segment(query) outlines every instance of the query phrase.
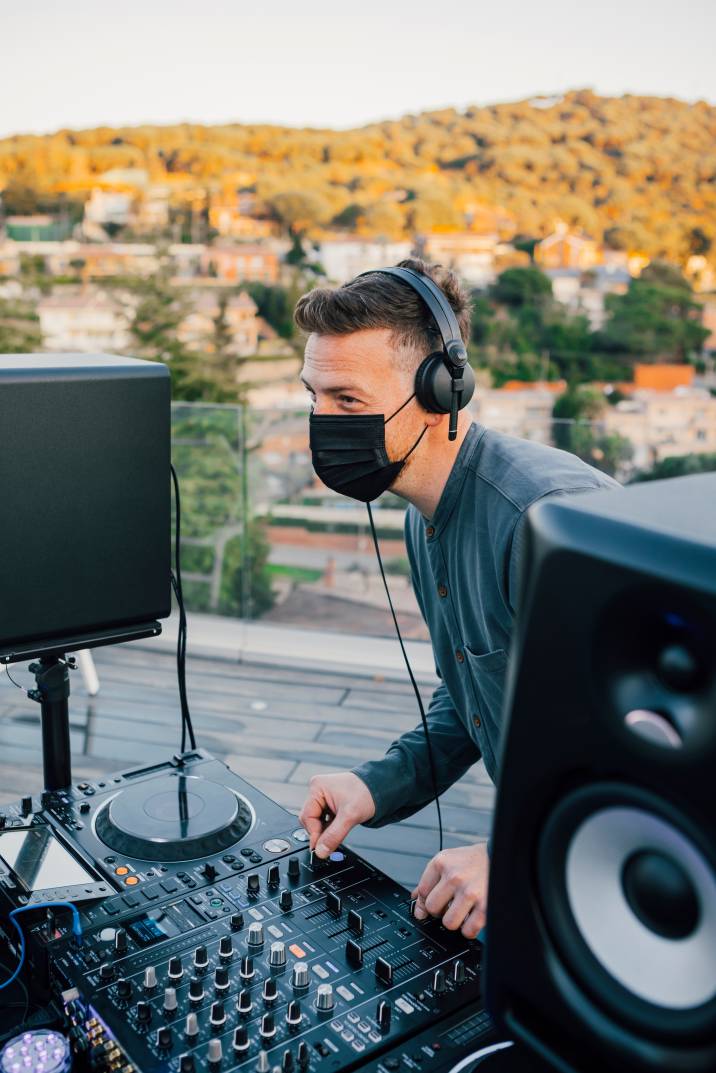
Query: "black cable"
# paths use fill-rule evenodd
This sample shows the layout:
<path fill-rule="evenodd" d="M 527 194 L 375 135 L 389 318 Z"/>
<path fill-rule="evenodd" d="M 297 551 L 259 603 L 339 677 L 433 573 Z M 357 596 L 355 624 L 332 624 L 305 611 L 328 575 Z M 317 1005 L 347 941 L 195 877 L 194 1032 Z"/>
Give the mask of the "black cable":
<path fill-rule="evenodd" d="M 192 750 L 197 747 L 189 708 L 186 684 L 186 660 L 187 622 L 182 588 L 180 552 L 181 514 L 179 483 L 174 465 L 170 464 L 175 500 L 175 569 L 171 576 L 171 581 L 179 609 L 179 621 L 177 643 L 177 671 L 182 723 L 181 752 L 185 752 L 187 733 Z"/>
<path fill-rule="evenodd" d="M 23 687 L 18 683 L 15 680 L 10 673 L 8 665 L 5 665 L 5 669 L 7 676 L 11 683 L 24 692 Z"/>
<path fill-rule="evenodd" d="M 415 695 L 420 713 L 425 736 L 433 792 L 437 813 L 439 833 L 439 850 L 443 850 L 443 828 L 434 759 L 430 737 L 428 723 L 422 700 L 408 657 L 403 641 L 389 589 L 383 565 L 370 502 L 367 502 L 367 507 L 371 531 L 381 575 L 388 601 L 394 625 L 404 660 Z"/>

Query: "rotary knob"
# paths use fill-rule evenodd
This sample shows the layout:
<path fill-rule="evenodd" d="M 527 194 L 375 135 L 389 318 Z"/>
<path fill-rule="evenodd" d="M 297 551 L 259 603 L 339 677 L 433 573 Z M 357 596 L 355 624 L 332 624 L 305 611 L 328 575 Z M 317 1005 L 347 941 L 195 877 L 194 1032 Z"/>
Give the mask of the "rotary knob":
<path fill-rule="evenodd" d="M 201 972 L 206 970 L 208 967 L 208 954 L 206 946 L 202 945 L 196 948 L 193 959 L 193 963 L 196 970 Z"/>
<path fill-rule="evenodd" d="M 279 886 L 280 882 L 280 870 L 278 864 L 273 864 L 268 868 L 267 879 L 267 884 L 269 888 L 275 888 Z"/>
<path fill-rule="evenodd" d="M 171 1029 L 167 1026 L 162 1026 L 157 1030 L 156 1037 L 156 1045 L 159 1050 L 167 1050 L 171 1049 L 172 1041 L 172 1036 Z"/>
<path fill-rule="evenodd" d="M 292 985 L 295 990 L 301 990 L 307 988 L 309 983 L 308 967 L 305 963 L 301 962 L 294 964 L 292 975 Z"/>
<path fill-rule="evenodd" d="M 152 1011 L 151 1005 L 145 1001 L 139 1001 L 136 1006 L 136 1014 L 137 1022 L 142 1025 L 147 1025 L 151 1021 Z"/>
<path fill-rule="evenodd" d="M 192 976 L 189 986 L 189 1000 L 193 1003 L 198 1003 L 202 1001 L 205 993 L 201 979 Z"/>
<path fill-rule="evenodd" d="M 216 968 L 214 975 L 215 990 L 220 993 L 228 990 L 229 986 L 229 971 L 228 967 L 224 965 Z"/>
<path fill-rule="evenodd" d="M 287 1048 L 284 1052 L 282 1057 L 281 1068 L 282 1073 L 293 1073 L 294 1067 L 294 1059 L 292 1051 Z"/>
<path fill-rule="evenodd" d="M 248 940 L 247 938 L 248 945 L 258 947 L 263 945 L 264 941 L 264 933 L 262 924 L 258 922 L 254 922 L 249 925 Z"/>
<path fill-rule="evenodd" d="M 241 1016 L 247 1016 L 252 1012 L 253 1004 L 250 991 L 246 989 L 242 989 L 239 994 L 237 1002 L 237 1013 Z"/>
<path fill-rule="evenodd" d="M 225 935 L 221 937 L 219 945 L 219 956 L 222 961 L 227 961 L 232 958 L 234 951 L 231 935 Z"/>
<path fill-rule="evenodd" d="M 248 1050 L 250 1045 L 249 1040 L 248 1029 L 245 1024 L 239 1024 L 234 1031 L 233 1040 L 233 1048 L 237 1055 L 241 1055 Z"/>
<path fill-rule="evenodd" d="M 290 890 L 286 889 L 282 889 L 279 896 L 279 907 L 283 912 L 287 912 L 291 910 L 293 906 L 293 896 Z"/>
<path fill-rule="evenodd" d="M 240 976 L 243 981 L 251 980 L 255 974 L 253 963 L 253 959 L 249 956 L 244 956 L 241 961 L 240 972 Z"/>
<path fill-rule="evenodd" d="M 269 1073 L 270 1065 L 267 1053 L 263 1050 L 261 1050 L 258 1056 L 256 1067 L 257 1073 Z"/>
<path fill-rule="evenodd" d="M 262 1041 L 267 1041 L 273 1038 L 276 1034 L 276 1030 L 273 1013 L 268 1012 L 263 1014 L 260 1026 L 260 1034 Z"/>
<path fill-rule="evenodd" d="M 250 895 L 257 895 L 260 890 L 260 877 L 258 873 L 250 873 L 247 877 L 247 893 Z"/>
<path fill-rule="evenodd" d="M 446 983 L 445 974 L 443 969 L 436 969 L 434 973 L 432 986 L 435 994 L 443 994 L 446 990 Z"/>
<path fill-rule="evenodd" d="M 300 877 L 300 862 L 298 858 L 294 856 L 289 859 L 288 866 L 288 877 L 292 880 L 298 880 Z"/>
<path fill-rule="evenodd" d="M 230 926 L 233 931 L 237 931 L 244 927 L 244 918 L 242 912 L 236 912 L 231 915 L 230 920 Z"/>
<path fill-rule="evenodd" d="M 156 970 L 154 966 L 150 965 L 145 969 L 143 981 L 143 986 L 145 991 L 152 991 L 156 988 L 157 984 Z"/>
<path fill-rule="evenodd" d="M 128 948 L 127 935 L 125 928 L 118 928 L 115 933 L 114 940 L 114 949 L 116 957 L 126 954 Z"/>
<path fill-rule="evenodd" d="M 264 1003 L 267 1005 L 273 1005 L 277 999 L 278 993 L 277 985 L 275 979 L 267 977 L 264 982 L 262 995 Z"/>
<path fill-rule="evenodd" d="M 114 967 L 109 963 L 104 963 L 100 966 L 99 977 L 101 983 L 105 984 L 110 982 L 114 979 L 115 973 Z"/>
<path fill-rule="evenodd" d="M 168 977 L 171 981 L 176 982 L 180 981 L 183 976 L 183 969 L 181 959 L 180 957 L 175 956 L 170 959 L 168 965 Z"/>
<path fill-rule="evenodd" d="M 194 1057 L 192 1054 L 186 1053 L 180 1056 L 179 1065 L 179 1073 L 195 1073 L 195 1068 Z"/>
<path fill-rule="evenodd" d="M 461 959 L 457 959 L 453 967 L 453 980 L 455 984 L 459 986 L 465 983 L 466 975 L 465 962 Z"/>
<path fill-rule="evenodd" d="M 291 1000 L 288 1005 L 286 1013 L 286 1022 L 289 1028 L 295 1028 L 301 1024 L 302 1018 L 302 1014 L 300 1004 L 297 1000 Z"/>
<path fill-rule="evenodd" d="M 270 966 L 275 969 L 283 969 L 286 965 L 286 949 L 284 941 L 276 941 L 271 944 L 269 959 Z"/>
<path fill-rule="evenodd" d="M 334 1007 L 333 987 L 330 983 L 319 984 L 317 991 L 316 1008 L 321 1012 L 326 1012 L 331 1011 Z"/>
<path fill-rule="evenodd" d="M 199 1030 L 197 1014 L 192 1012 L 188 1014 L 186 1018 L 184 1035 L 188 1042 L 192 1042 L 197 1038 Z"/>
<path fill-rule="evenodd" d="M 210 1015 L 210 1023 L 213 1029 L 221 1028 L 226 1022 L 226 1014 L 223 1002 L 217 1001 L 212 1004 Z"/>
<path fill-rule="evenodd" d="M 164 993 L 163 1008 L 164 1014 L 173 1014 L 177 1008 L 177 1000 L 176 989 L 173 987 L 166 987 Z"/>
<path fill-rule="evenodd" d="M 117 983 L 117 993 L 119 997 L 125 1000 L 129 999 L 132 993 L 132 986 L 131 981 L 125 978 L 121 978 Z"/>
<path fill-rule="evenodd" d="M 309 1068 L 310 1060 L 310 1054 L 308 1045 L 304 1039 L 299 1044 L 297 1054 L 299 1068 L 303 1071 Z"/>
<path fill-rule="evenodd" d="M 221 1063 L 222 1057 L 222 1046 L 221 1039 L 209 1039 L 207 1054 L 209 1064 L 213 1066 L 217 1066 Z"/>

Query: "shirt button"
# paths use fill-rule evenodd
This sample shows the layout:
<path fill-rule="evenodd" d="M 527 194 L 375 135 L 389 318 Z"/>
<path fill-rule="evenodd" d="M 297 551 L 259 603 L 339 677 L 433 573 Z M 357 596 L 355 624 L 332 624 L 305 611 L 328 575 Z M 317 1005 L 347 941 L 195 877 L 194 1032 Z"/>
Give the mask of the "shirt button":
<path fill-rule="evenodd" d="M 479 728 L 481 725 L 481 720 L 479 716 L 475 715 L 474 717 L 473 715 L 473 722 L 475 726 Z"/>
<path fill-rule="evenodd" d="M 426 527 L 426 536 L 429 538 L 433 537 L 435 532 L 435 528 L 431 525 L 430 525 Z"/>
<path fill-rule="evenodd" d="M 443 584 L 439 584 L 437 590 L 440 597 L 446 597 L 448 593 L 447 587 Z"/>
<path fill-rule="evenodd" d="M 462 650 L 458 649 L 455 654 L 456 658 L 459 663 L 463 663 L 465 658 L 463 653 Z"/>

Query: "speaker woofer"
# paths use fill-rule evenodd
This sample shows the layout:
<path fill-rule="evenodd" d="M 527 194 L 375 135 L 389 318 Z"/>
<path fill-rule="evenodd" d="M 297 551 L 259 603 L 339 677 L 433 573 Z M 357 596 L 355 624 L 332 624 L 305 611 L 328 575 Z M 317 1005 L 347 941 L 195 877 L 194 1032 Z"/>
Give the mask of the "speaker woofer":
<path fill-rule="evenodd" d="M 716 1032 L 716 870 L 688 821 L 651 794 L 637 788 L 615 784 L 596 784 L 579 789 L 561 800 L 549 816 L 537 849 L 537 868 L 541 908 L 550 935 L 573 979 L 621 1021 L 658 1037 L 693 1037 Z"/>

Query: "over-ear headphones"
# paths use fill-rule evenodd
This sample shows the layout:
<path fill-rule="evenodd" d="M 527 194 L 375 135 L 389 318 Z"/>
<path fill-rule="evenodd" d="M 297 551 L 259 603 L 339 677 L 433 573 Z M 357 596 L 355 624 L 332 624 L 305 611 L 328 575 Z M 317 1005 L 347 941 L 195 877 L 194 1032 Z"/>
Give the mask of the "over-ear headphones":
<path fill-rule="evenodd" d="M 416 372 L 415 381 L 415 396 L 424 409 L 432 413 L 450 413 L 449 440 L 455 440 L 457 433 L 457 415 L 459 410 L 467 406 L 475 391 L 475 376 L 472 368 L 468 363 L 466 350 L 455 314 L 445 294 L 429 276 L 404 267 L 387 267 L 360 273 L 358 277 L 376 273 L 390 275 L 401 280 L 413 289 L 423 300 L 433 316 L 443 342 L 443 349 L 429 354 L 423 361 Z"/>

